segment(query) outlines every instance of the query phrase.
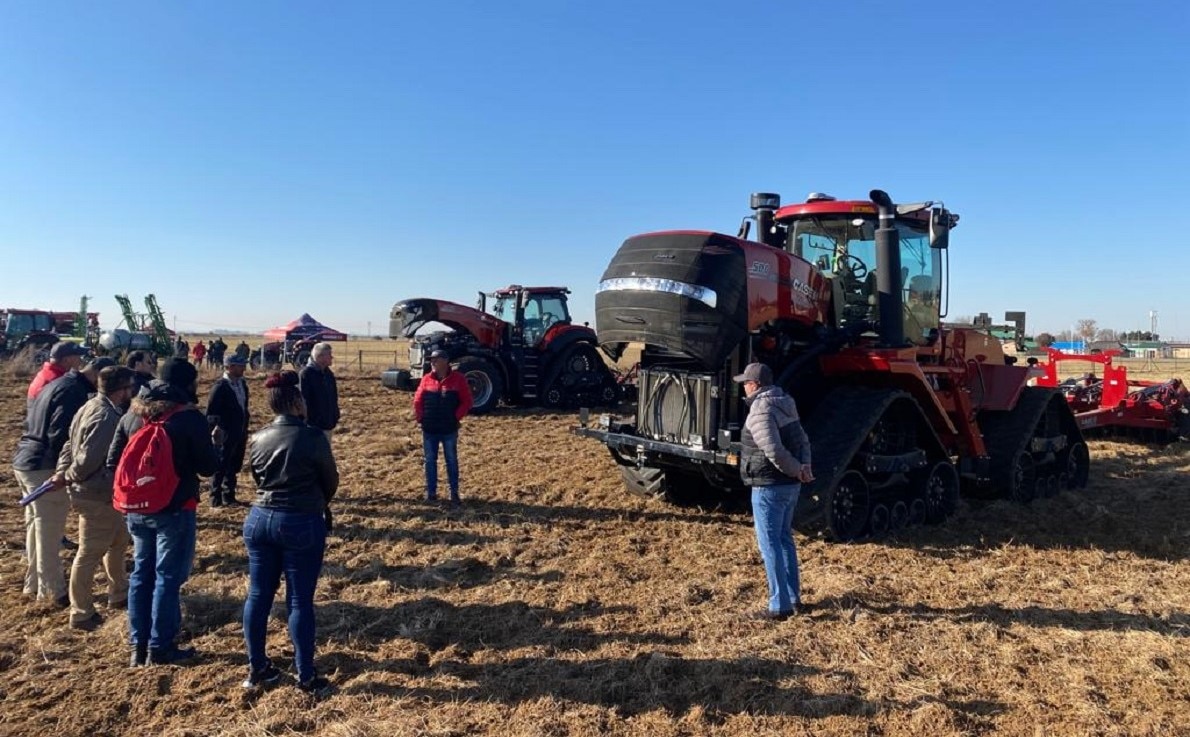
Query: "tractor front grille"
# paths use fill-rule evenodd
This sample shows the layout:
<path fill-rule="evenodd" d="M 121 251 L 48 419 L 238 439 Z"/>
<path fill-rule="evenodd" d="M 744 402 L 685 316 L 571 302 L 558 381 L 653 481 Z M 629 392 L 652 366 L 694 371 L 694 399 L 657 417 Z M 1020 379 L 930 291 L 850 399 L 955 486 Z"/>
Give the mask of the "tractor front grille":
<path fill-rule="evenodd" d="M 640 370 L 638 377 L 638 405 L 637 432 L 651 439 L 706 449 L 714 448 L 716 424 L 718 417 L 718 394 L 714 374 L 694 373 L 674 369 L 650 368 Z"/>

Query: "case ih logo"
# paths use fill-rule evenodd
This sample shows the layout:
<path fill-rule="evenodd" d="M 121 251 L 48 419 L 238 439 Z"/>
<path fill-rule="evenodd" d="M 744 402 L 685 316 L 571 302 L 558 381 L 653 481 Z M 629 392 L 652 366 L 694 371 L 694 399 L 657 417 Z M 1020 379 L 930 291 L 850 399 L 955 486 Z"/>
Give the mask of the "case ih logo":
<path fill-rule="evenodd" d="M 811 287 L 807 284 L 798 279 L 794 279 L 792 283 L 792 287 L 794 291 L 802 294 L 808 299 L 812 299 L 814 295 Z"/>
<path fill-rule="evenodd" d="M 750 271 L 753 274 L 761 276 L 766 276 L 770 273 L 771 267 L 768 263 L 761 261 L 754 261 L 751 266 Z"/>

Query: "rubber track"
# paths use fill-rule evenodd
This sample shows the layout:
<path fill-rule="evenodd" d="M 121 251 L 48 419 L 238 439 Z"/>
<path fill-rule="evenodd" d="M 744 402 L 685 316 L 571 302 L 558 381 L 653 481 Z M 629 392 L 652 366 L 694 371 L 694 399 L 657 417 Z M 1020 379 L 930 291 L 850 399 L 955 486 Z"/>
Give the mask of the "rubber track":
<path fill-rule="evenodd" d="M 1058 400 L 1069 416 L 1063 420 L 1064 429 L 1068 437 L 1068 446 L 1081 441 L 1073 417 L 1065 400 L 1060 397 L 1057 389 L 1042 387 L 1025 387 L 1015 408 L 1009 411 L 990 413 L 981 418 L 986 446 L 989 453 L 993 486 L 1000 495 L 1007 495 L 1007 474 L 1011 473 L 1011 464 L 1017 453 L 1024 450 L 1034 436 L 1038 424 L 1048 405 Z"/>
<path fill-rule="evenodd" d="M 812 467 L 817 478 L 804 488 L 794 527 L 807 533 L 826 530 L 826 512 L 825 497 L 848 469 L 850 463 L 880 418 L 894 401 L 910 397 L 907 393 L 895 390 L 860 387 L 841 387 L 833 390 L 819 405 L 812 416 L 806 419 L 805 428 L 812 446 Z"/>

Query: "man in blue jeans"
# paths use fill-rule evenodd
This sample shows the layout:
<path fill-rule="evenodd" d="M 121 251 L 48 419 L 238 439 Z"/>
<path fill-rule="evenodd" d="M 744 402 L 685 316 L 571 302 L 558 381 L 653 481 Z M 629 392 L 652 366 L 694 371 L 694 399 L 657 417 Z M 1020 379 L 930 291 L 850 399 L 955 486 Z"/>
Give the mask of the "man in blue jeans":
<path fill-rule="evenodd" d="M 752 488 L 752 504 L 757 542 L 765 567 L 770 595 L 767 608 L 757 613 L 758 619 L 779 620 L 795 615 L 801 603 L 797 554 L 791 531 L 801 484 L 812 481 L 810 442 L 800 421 L 795 400 L 774 384 L 771 368 L 761 363 L 751 363 L 733 380 L 742 385 L 749 410 L 741 438 L 740 474 L 744 484 Z"/>
<path fill-rule="evenodd" d="M 423 376 L 413 398 L 415 417 L 423 432 L 423 448 L 425 457 L 426 495 L 427 501 L 436 501 L 437 495 L 438 451 L 440 444 L 445 456 L 450 494 L 450 506 L 455 509 L 460 505 L 457 451 L 458 432 L 462 418 L 471 410 L 473 399 L 465 377 L 452 369 L 448 356 L 443 350 L 434 350 L 430 357 L 431 371 Z"/>

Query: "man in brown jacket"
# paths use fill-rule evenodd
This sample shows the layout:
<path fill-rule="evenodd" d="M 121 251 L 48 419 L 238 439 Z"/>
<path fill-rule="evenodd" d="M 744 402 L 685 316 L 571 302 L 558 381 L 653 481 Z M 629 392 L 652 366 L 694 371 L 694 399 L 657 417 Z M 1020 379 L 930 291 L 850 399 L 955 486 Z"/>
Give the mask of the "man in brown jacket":
<path fill-rule="evenodd" d="M 79 517 L 80 547 L 74 559 L 69 582 L 70 624 L 73 628 L 91 631 L 104 622 L 93 606 L 94 573 L 99 561 L 103 561 L 108 583 L 107 599 L 110 608 L 126 607 L 128 586 L 125 559 L 129 538 L 123 516 L 112 507 L 113 473 L 106 465 L 108 451 L 120 420 L 137 389 L 134 371 L 126 367 L 111 366 L 100 370 L 97 382 L 98 394 L 87 401 L 73 418 L 67 440 L 59 456 L 54 477 L 55 483 L 68 485 L 69 498 Z"/>

